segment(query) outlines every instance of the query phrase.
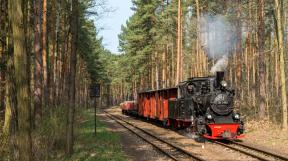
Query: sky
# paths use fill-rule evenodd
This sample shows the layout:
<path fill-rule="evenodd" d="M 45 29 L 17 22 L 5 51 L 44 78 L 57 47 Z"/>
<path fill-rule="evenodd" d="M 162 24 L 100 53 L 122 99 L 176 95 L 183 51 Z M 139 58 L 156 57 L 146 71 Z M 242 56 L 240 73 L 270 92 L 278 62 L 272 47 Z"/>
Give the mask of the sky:
<path fill-rule="evenodd" d="M 96 22 L 98 27 L 100 24 L 100 27 L 104 29 L 100 30 L 99 36 L 103 36 L 103 43 L 105 48 L 109 50 L 113 53 L 115 54 L 119 54 L 118 47 L 119 45 L 118 36 L 121 32 L 121 25 L 126 23 L 126 22 L 131 15 L 132 17 L 133 12 L 130 8 L 132 7 L 132 3 L 131 0 L 107 0 L 107 6 L 113 10 L 113 11 Z"/>

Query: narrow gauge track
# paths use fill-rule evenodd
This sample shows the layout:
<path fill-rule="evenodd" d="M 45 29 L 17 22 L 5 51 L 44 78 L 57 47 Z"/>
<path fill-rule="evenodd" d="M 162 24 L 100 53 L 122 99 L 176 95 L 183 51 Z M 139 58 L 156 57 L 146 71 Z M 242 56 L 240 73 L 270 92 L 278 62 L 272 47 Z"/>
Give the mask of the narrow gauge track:
<path fill-rule="evenodd" d="M 177 161 L 184 160 L 188 160 L 205 161 L 205 160 L 201 158 L 190 152 L 186 151 L 186 150 L 160 138 L 145 130 L 140 128 L 121 118 L 109 113 L 106 111 L 104 111 L 110 119 L 114 120 L 119 124 L 148 143 L 157 149 L 162 153 L 173 160 Z"/>
<path fill-rule="evenodd" d="M 212 141 L 212 142 L 220 145 L 226 147 L 244 154 L 263 161 L 280 160 L 288 161 L 288 157 L 272 152 L 266 151 L 268 150 L 263 150 L 259 148 L 253 147 L 249 145 L 246 144 L 233 141 L 232 141 L 228 144 L 217 141 Z"/>

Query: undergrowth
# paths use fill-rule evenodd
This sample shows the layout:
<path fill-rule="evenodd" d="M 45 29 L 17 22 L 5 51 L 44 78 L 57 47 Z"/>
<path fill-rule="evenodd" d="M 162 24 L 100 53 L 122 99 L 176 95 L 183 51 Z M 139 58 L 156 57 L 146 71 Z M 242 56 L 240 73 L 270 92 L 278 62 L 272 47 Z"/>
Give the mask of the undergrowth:
<path fill-rule="evenodd" d="M 64 107 L 61 107 L 53 109 L 53 111 L 47 111 L 45 112 L 46 114 L 41 122 L 33 132 L 32 134 L 34 158 L 36 160 L 48 160 L 53 156 L 58 155 L 56 154 L 60 151 L 64 151 L 65 147 L 66 125 L 66 112 Z"/>
<path fill-rule="evenodd" d="M 79 125 L 79 127 L 77 131 L 77 138 L 78 138 L 75 145 L 75 152 L 71 159 L 69 160 L 90 161 L 109 161 L 113 160 L 118 161 L 125 160 L 124 154 L 123 153 L 121 149 L 120 138 L 118 134 L 107 131 L 106 127 L 105 126 L 102 122 L 97 119 L 97 134 L 95 138 L 94 129 L 94 119 L 93 112 L 85 111 L 83 115 L 85 119 L 86 120 L 82 119 Z"/>
<path fill-rule="evenodd" d="M 68 158 L 65 156 L 66 132 L 66 112 L 64 107 L 61 107 L 50 110 L 45 111 L 41 122 L 39 121 L 32 133 L 33 146 L 33 160 L 36 161 L 119 161 L 126 160 L 124 153 L 122 152 L 119 134 L 111 132 L 106 129 L 105 124 L 98 120 L 97 121 L 97 133 L 96 138 L 94 132 L 94 116 L 92 111 L 86 110 L 80 110 L 75 112 L 76 117 L 74 127 L 75 131 L 74 152 L 72 157 Z M 5 160 L 9 160 L 8 145 L 3 137 L 1 131 L 0 136 L 0 161 Z"/>
<path fill-rule="evenodd" d="M 76 118 L 77 125 L 76 126 L 75 139 L 76 137 L 74 148 L 74 153 L 71 158 L 65 158 L 64 155 L 53 159 L 53 161 L 60 161 L 58 160 L 65 161 L 119 161 L 126 160 L 125 156 L 121 148 L 120 139 L 119 134 L 108 131 L 104 123 L 97 119 L 97 134 L 95 137 L 94 128 L 94 117 L 93 112 L 89 111 L 90 110 L 86 110 L 78 113 L 82 113 Z"/>

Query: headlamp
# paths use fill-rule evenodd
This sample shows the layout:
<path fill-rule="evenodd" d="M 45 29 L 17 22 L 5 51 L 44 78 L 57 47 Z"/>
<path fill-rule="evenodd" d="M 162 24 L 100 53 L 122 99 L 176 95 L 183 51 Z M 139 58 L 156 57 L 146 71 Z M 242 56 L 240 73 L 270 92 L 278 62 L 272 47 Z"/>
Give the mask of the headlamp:
<path fill-rule="evenodd" d="M 238 114 L 234 114 L 234 119 L 239 120 L 240 119 L 240 115 Z"/>
<path fill-rule="evenodd" d="M 212 120 L 212 116 L 213 115 L 209 114 L 205 117 L 207 117 L 207 119 Z"/>
<path fill-rule="evenodd" d="M 227 82 L 223 80 L 223 81 L 220 82 L 221 86 L 226 87 L 227 87 Z"/>

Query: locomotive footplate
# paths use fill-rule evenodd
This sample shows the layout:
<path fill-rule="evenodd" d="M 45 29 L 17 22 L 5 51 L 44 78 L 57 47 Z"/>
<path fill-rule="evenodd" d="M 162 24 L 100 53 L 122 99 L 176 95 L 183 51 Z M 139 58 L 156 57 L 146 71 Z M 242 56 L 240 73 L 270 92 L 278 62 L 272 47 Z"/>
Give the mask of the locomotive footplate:
<path fill-rule="evenodd" d="M 239 128 L 239 124 L 208 124 L 207 129 L 208 127 L 209 134 L 204 134 L 204 137 L 211 139 L 235 139 L 243 137 L 243 135 L 241 135 L 237 134 L 237 129 Z"/>

